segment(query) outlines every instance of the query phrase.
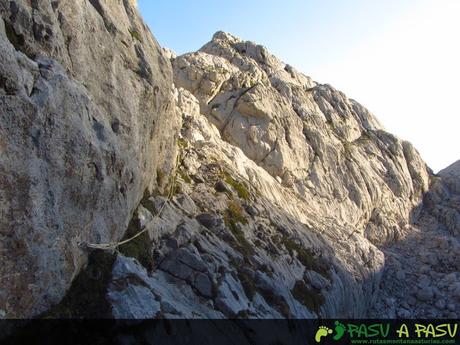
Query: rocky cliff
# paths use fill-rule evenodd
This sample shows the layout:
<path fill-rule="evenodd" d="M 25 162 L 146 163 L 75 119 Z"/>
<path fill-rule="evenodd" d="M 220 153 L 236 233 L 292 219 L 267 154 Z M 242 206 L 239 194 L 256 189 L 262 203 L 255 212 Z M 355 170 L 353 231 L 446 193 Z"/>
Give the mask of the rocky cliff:
<path fill-rule="evenodd" d="M 175 162 L 175 137 L 178 125 L 171 94 L 172 74 L 170 63 L 138 15 L 132 1 L 11 1 L 1 0 L 0 5 L 0 115 L 0 244 L 1 268 L 0 311 L 5 317 L 29 317 L 44 311 L 61 300 L 75 276 L 86 262 L 87 252 L 78 246 L 79 241 L 95 243 L 116 241 L 123 236 L 129 221 L 145 190 L 154 190 L 158 177 L 168 174 Z"/>
<path fill-rule="evenodd" d="M 2 13 L 0 83 L 2 118 L 1 128 L 1 253 L 4 263 L 0 274 L 6 283 L 0 293 L 0 310 L 5 317 L 26 317 L 44 312 L 47 317 L 184 318 L 273 317 L 458 317 L 460 292 L 458 231 L 460 222 L 458 163 L 435 176 L 410 144 L 388 133 L 368 110 L 329 85 L 319 84 L 270 54 L 265 47 L 219 32 L 197 52 L 178 56 L 160 48 L 138 17 L 133 0 L 108 4 L 108 0 L 51 2 L 0 1 Z M 105 251 L 77 245 L 113 243 L 123 238 L 122 244 Z"/>

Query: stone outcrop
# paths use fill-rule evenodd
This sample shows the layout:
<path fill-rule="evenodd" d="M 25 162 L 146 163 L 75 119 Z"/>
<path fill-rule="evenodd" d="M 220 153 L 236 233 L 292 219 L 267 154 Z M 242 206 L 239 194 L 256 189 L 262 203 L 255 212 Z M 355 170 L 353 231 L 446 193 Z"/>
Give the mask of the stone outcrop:
<path fill-rule="evenodd" d="M 218 129 L 223 141 L 241 149 L 247 158 L 265 170 L 274 180 L 278 181 L 279 188 L 288 191 L 292 212 L 308 218 L 315 215 L 334 219 L 337 223 L 358 230 L 374 243 L 384 243 L 398 237 L 409 222 L 412 209 L 420 203 L 423 194 L 428 188 L 429 173 L 426 166 L 410 143 L 402 141 L 385 131 L 375 118 L 363 107 L 328 85 L 319 85 L 276 58 L 263 47 L 250 42 L 245 42 L 224 32 L 217 32 L 212 40 L 197 52 L 177 57 L 173 62 L 176 86 L 187 90 L 198 100 L 200 112 Z M 279 199 L 276 195 L 271 200 Z M 261 182 L 249 180 L 256 184 Z"/>
<path fill-rule="evenodd" d="M 170 64 L 133 6 L 136 1 L 51 1 L 1 0 L 0 5 L 0 216 L 0 281 L 0 312 L 3 317 L 32 317 L 59 302 L 86 260 L 87 252 L 78 246 L 79 242 L 99 243 L 116 241 L 122 237 L 129 221 L 145 190 L 152 190 L 163 183 L 159 177 L 168 174 L 174 165 L 176 152 L 175 137 L 179 126 L 172 101 L 172 73 Z"/>
<path fill-rule="evenodd" d="M 216 193 L 214 187 L 223 177 L 220 166 L 213 164 L 202 165 L 198 173 L 207 183 L 192 182 L 196 177 L 181 171 L 180 193 L 174 196 L 171 203 L 167 204 L 159 218 L 153 217 L 167 201 L 163 196 L 157 196 L 144 200 L 137 213 L 139 229 L 147 228 L 152 249 L 144 248 L 147 253 L 151 250 L 150 263 L 142 267 L 138 261 L 119 255 L 112 271 L 112 281 L 108 288 L 107 299 L 112 306 L 113 316 L 120 318 L 148 318 L 155 317 L 178 318 L 217 318 L 228 317 L 273 318 L 294 317 L 310 318 L 320 316 L 344 315 L 354 317 L 364 316 L 378 284 L 383 257 L 371 244 L 364 242 L 349 248 L 325 238 L 317 228 L 310 228 L 284 212 L 241 182 L 229 180 L 228 191 Z M 135 257 L 140 261 L 145 255 L 137 251 Z M 350 268 L 360 277 L 353 278 L 350 274 Z M 120 246 L 121 253 L 127 253 L 127 247 Z M 242 193 L 243 188 L 248 188 L 247 193 Z"/>

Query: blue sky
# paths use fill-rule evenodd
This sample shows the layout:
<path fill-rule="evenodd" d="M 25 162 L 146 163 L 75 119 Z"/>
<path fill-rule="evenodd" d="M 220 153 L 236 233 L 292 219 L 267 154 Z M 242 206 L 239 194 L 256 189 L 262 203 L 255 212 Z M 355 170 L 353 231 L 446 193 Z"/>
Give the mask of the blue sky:
<path fill-rule="evenodd" d="M 265 45 L 276 55 L 283 59 L 284 57 L 296 60 L 288 63 L 298 62 L 302 67 L 313 68 L 324 60 L 336 59 L 347 52 L 351 46 L 356 46 L 365 38 L 385 29 L 387 23 L 399 17 L 402 11 L 410 10 L 410 4 L 421 1 L 383 1 L 361 0 L 348 1 L 338 0 L 315 1 L 307 0 L 287 0 L 283 1 L 265 0 L 246 0 L 222 1 L 196 0 L 162 1 L 138 0 L 140 10 L 160 44 L 168 47 L 180 54 L 196 50 L 209 41 L 214 33 L 219 30 L 227 31 L 239 37 Z"/>
<path fill-rule="evenodd" d="M 242 38 L 262 44 L 284 61 L 292 65 L 318 82 L 331 84 L 370 109 L 389 131 L 413 143 L 431 167 L 436 171 L 460 158 L 460 140 L 456 137 L 460 123 L 460 107 L 456 104 L 460 74 L 460 50 L 458 42 L 460 35 L 460 0 L 388 0 L 384 1 L 368 0 L 288 0 L 216 1 L 200 0 L 160 1 L 138 0 L 139 9 L 160 45 L 168 47 L 180 54 L 196 50 L 210 40 L 215 31 L 224 30 Z"/>

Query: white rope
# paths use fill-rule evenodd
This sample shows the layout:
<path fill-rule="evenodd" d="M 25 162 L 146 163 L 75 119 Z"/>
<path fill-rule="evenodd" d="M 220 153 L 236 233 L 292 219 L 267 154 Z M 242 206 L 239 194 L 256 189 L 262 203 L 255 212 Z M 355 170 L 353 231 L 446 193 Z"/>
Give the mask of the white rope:
<path fill-rule="evenodd" d="M 130 242 L 138 237 L 147 231 L 149 229 L 146 227 L 131 237 L 125 240 L 117 242 L 96 244 L 84 242 L 78 242 L 78 246 L 84 248 L 88 248 L 104 250 L 116 250 L 120 246 Z M 153 217 L 154 218 L 160 217 L 162 213 L 166 206 L 166 204 L 170 202 L 174 193 L 177 178 L 177 174 L 180 160 L 180 154 L 178 156 L 175 168 L 175 175 L 174 173 L 172 184 L 171 184 L 167 199 L 162 205 L 160 209 Z M 91 221 L 86 227 L 86 229 L 91 225 Z"/>

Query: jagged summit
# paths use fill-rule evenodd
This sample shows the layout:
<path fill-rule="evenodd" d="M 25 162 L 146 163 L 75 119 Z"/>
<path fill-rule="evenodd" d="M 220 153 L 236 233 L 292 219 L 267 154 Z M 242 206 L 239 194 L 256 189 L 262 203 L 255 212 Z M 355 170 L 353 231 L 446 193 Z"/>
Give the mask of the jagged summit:
<path fill-rule="evenodd" d="M 220 30 L 219 30 L 215 32 L 212 37 L 212 41 L 216 41 L 218 40 L 231 42 L 233 43 L 238 42 L 242 42 L 242 39 L 241 39 L 236 36 L 231 34 L 231 33 Z"/>

